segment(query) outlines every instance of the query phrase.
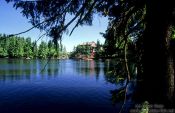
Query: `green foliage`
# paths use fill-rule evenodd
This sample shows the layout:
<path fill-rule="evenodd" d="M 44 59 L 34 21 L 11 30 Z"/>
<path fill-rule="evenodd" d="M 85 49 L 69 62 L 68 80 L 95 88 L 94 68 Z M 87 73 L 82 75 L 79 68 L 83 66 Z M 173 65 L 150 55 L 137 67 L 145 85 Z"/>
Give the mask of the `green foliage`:
<path fill-rule="evenodd" d="M 36 43 L 36 41 L 35 41 L 33 42 L 32 43 L 32 51 L 33 55 L 32 53 L 33 58 L 36 58 L 38 55 L 38 49 Z"/>
<path fill-rule="evenodd" d="M 81 57 L 81 56 L 85 57 L 89 57 L 93 58 L 92 57 L 96 59 L 98 59 L 102 57 L 103 57 L 103 51 L 104 53 L 103 49 L 103 45 L 99 43 L 101 42 L 98 40 L 97 39 L 97 43 L 93 42 L 88 42 L 80 44 L 75 47 L 74 46 L 73 52 L 71 52 L 70 56 L 73 57 Z"/>
<path fill-rule="evenodd" d="M 173 39 L 175 39 L 175 26 L 174 26 L 172 27 L 171 28 L 171 32 L 172 30 L 171 37 Z"/>
<path fill-rule="evenodd" d="M 104 57 L 103 54 L 104 56 L 104 50 L 103 46 L 98 39 L 96 43 L 95 54 L 95 58 L 98 59 Z"/>
<path fill-rule="evenodd" d="M 123 101 L 125 93 L 125 90 L 123 89 L 119 90 L 111 90 L 110 92 L 112 96 L 111 97 L 112 104 L 115 105 L 117 102 L 122 101 Z"/>
<path fill-rule="evenodd" d="M 90 57 L 91 53 L 91 51 L 92 47 L 88 45 L 79 45 L 75 47 L 73 52 L 71 53 L 71 57 L 79 57 L 83 56 L 86 57 Z"/>
<path fill-rule="evenodd" d="M 32 42 L 30 37 L 29 37 L 25 39 L 22 37 L 18 37 L 12 36 L 14 37 L 9 37 L 6 35 L 5 34 L 3 35 L 0 34 L 0 57 L 20 58 L 24 57 L 25 58 L 55 58 L 59 58 L 59 53 L 60 51 L 60 55 L 65 57 L 67 58 L 66 46 L 65 48 L 64 46 L 61 52 L 61 48 L 55 46 L 53 41 L 49 41 L 48 43 L 42 41 L 38 49 L 36 42 L 37 41 Z"/>
<path fill-rule="evenodd" d="M 24 56 L 27 57 L 31 58 L 33 54 L 32 51 L 32 45 L 31 38 L 27 38 L 25 41 L 24 50 L 25 53 Z"/>
<path fill-rule="evenodd" d="M 1 41 L 0 42 L 0 57 L 7 57 L 8 55 L 8 54 L 9 40 L 3 37 L 7 36 L 5 34 L 3 35 L 0 34 L 0 40 L 3 40 Z"/>
<path fill-rule="evenodd" d="M 139 113 L 148 113 L 149 111 L 149 105 L 148 101 L 145 101 L 142 105 L 142 107 Z"/>
<path fill-rule="evenodd" d="M 16 44 L 16 38 L 14 37 L 12 37 L 10 41 L 9 39 L 10 42 L 8 50 L 8 53 L 10 57 L 16 57 L 17 53 Z"/>
<path fill-rule="evenodd" d="M 48 50 L 47 43 L 42 41 L 39 47 L 38 52 L 38 57 L 41 58 L 46 58 L 48 54 Z"/>
<path fill-rule="evenodd" d="M 49 50 L 48 55 L 49 57 L 53 57 L 56 56 L 56 52 L 54 43 L 50 40 L 48 43 L 48 52 Z"/>

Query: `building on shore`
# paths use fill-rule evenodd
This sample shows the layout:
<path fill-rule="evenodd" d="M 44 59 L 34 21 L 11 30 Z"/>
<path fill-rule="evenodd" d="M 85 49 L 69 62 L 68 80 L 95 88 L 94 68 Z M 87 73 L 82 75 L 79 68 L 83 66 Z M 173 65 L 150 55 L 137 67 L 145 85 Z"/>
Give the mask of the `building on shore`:
<path fill-rule="evenodd" d="M 84 60 L 88 59 L 86 60 L 90 59 L 93 59 L 95 56 L 96 51 L 95 50 L 97 46 L 97 44 L 93 41 L 91 42 L 85 42 L 81 44 L 79 44 L 76 48 L 76 53 L 75 57 L 79 59 L 86 59 Z"/>

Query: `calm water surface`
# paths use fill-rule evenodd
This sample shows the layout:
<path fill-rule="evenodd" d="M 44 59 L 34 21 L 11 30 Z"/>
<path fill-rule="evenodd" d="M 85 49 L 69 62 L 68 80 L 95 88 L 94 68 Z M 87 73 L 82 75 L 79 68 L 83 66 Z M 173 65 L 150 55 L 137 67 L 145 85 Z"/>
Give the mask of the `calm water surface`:
<path fill-rule="evenodd" d="M 113 82 L 113 78 L 110 78 L 105 74 L 108 68 L 113 67 L 108 63 L 97 61 L 69 60 L 50 60 L 47 65 L 47 60 L 28 60 L 6 59 L 0 59 L 0 113 L 116 113 L 120 110 L 122 103 L 120 101 L 113 105 L 111 90 L 114 90 L 120 87 L 120 84 L 116 84 Z M 44 71 L 42 69 L 45 67 Z"/>

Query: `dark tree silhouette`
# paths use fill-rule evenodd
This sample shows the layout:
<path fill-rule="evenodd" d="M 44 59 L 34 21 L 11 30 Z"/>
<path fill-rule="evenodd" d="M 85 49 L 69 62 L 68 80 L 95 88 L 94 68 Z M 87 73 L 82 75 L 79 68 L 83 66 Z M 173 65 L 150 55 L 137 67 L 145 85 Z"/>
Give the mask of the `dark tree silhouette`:
<path fill-rule="evenodd" d="M 146 12 L 146 28 L 143 37 L 144 52 L 143 61 L 143 69 L 144 74 L 143 79 L 143 87 L 145 91 L 143 94 L 147 93 L 146 94 L 147 96 L 150 100 L 162 103 L 165 102 L 165 103 L 174 102 L 173 98 L 174 92 L 174 71 L 172 51 L 170 51 L 170 44 L 171 28 L 173 25 L 174 19 L 173 21 L 174 16 L 173 14 L 174 10 L 174 6 L 172 2 L 173 1 L 153 1 L 149 0 L 145 2 L 147 7 Z"/>

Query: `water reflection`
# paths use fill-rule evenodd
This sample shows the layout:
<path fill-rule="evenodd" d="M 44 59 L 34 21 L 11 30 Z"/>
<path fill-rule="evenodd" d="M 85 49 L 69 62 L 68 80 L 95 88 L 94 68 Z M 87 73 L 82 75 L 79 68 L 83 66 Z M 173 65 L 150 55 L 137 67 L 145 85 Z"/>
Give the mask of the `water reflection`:
<path fill-rule="evenodd" d="M 27 79 L 31 79 L 31 76 L 39 76 L 55 77 L 64 73 L 68 72 L 72 73 L 76 73 L 77 75 L 90 76 L 95 76 L 97 80 L 98 80 L 100 73 L 103 73 L 102 66 L 103 68 L 103 63 L 99 61 L 93 61 L 95 60 L 88 61 L 80 60 L 76 61 L 70 60 L 38 60 L 33 60 L 19 59 L 21 60 L 15 59 L 0 59 L 0 80 L 10 80 L 8 79 L 14 80 Z"/>
<path fill-rule="evenodd" d="M 53 77 L 57 76 L 60 68 L 61 67 L 58 60 L 38 60 L 38 74 L 41 74 L 43 76 Z"/>
<path fill-rule="evenodd" d="M 8 80 L 6 79 L 15 80 L 26 79 L 30 79 L 30 76 L 31 74 L 36 72 L 36 69 L 32 69 L 33 62 L 29 61 L 20 60 L 6 59 L 0 59 L 0 80 Z"/>
<path fill-rule="evenodd" d="M 4 87 L 0 87 L 0 109 L 2 106 L 6 106 L 12 110 L 18 110 L 17 108 L 21 107 L 21 109 L 26 110 L 26 106 L 30 105 L 30 109 L 33 109 L 41 111 L 48 110 L 52 109 L 58 112 L 65 111 L 65 113 L 75 112 L 70 110 L 77 108 L 77 112 L 84 113 L 83 111 L 88 110 L 92 113 L 97 113 L 97 111 L 101 113 L 105 112 L 108 113 L 115 113 L 119 111 L 121 106 L 121 101 L 116 99 L 116 92 L 124 85 L 116 83 L 116 76 L 107 74 L 114 68 L 115 64 L 112 62 L 107 61 L 105 62 L 90 60 L 92 61 L 76 60 L 48 60 L 32 60 L 28 60 L 6 59 L 0 59 L 0 84 Z M 2 111 L 7 109 L 3 108 Z M 14 82 L 8 82 L 10 81 L 16 81 Z"/>
<path fill-rule="evenodd" d="M 114 63 L 110 61 L 102 62 L 98 60 L 97 61 L 93 60 L 88 61 L 82 60 L 54 60 L 54 59 L 47 61 L 49 60 L 42 60 L 38 59 L 36 60 L 32 60 L 20 59 L 22 60 L 14 59 L 0 59 L 0 80 L 4 80 L 2 81 L 9 80 L 17 80 L 24 79 L 28 80 L 33 79 L 39 77 L 44 79 L 45 78 L 52 78 L 63 75 L 66 73 L 68 74 L 72 74 L 90 77 L 95 77 L 96 81 L 97 79 L 97 82 L 100 77 L 101 74 L 107 82 L 114 84 L 115 84 L 117 80 L 115 79 L 117 78 L 115 74 L 110 74 L 110 73 L 113 69 L 114 71 L 115 65 Z"/>
<path fill-rule="evenodd" d="M 100 72 L 102 67 L 101 68 L 102 64 L 98 61 L 90 60 L 91 61 L 80 60 L 75 63 L 74 64 L 73 68 L 75 68 L 76 72 L 83 75 L 88 76 L 95 76 L 97 80 L 98 80 Z"/>
<path fill-rule="evenodd" d="M 117 86 L 113 89 L 109 91 L 111 95 L 111 97 L 110 99 L 114 107 L 115 106 L 120 102 L 123 103 L 125 100 L 125 104 L 122 112 L 127 112 L 125 113 L 129 112 L 129 108 L 130 108 L 134 105 L 134 101 L 132 100 L 133 92 L 136 87 L 136 82 L 135 80 L 131 80 L 128 84 L 127 82 L 126 73 L 125 74 L 125 69 L 121 69 L 123 68 L 122 64 L 123 66 L 122 62 L 117 62 L 113 60 L 106 60 L 104 63 L 104 69 L 103 67 L 104 73 L 104 77 L 107 82 L 111 83 L 116 85 Z M 125 96 L 126 94 L 126 98 Z"/>

